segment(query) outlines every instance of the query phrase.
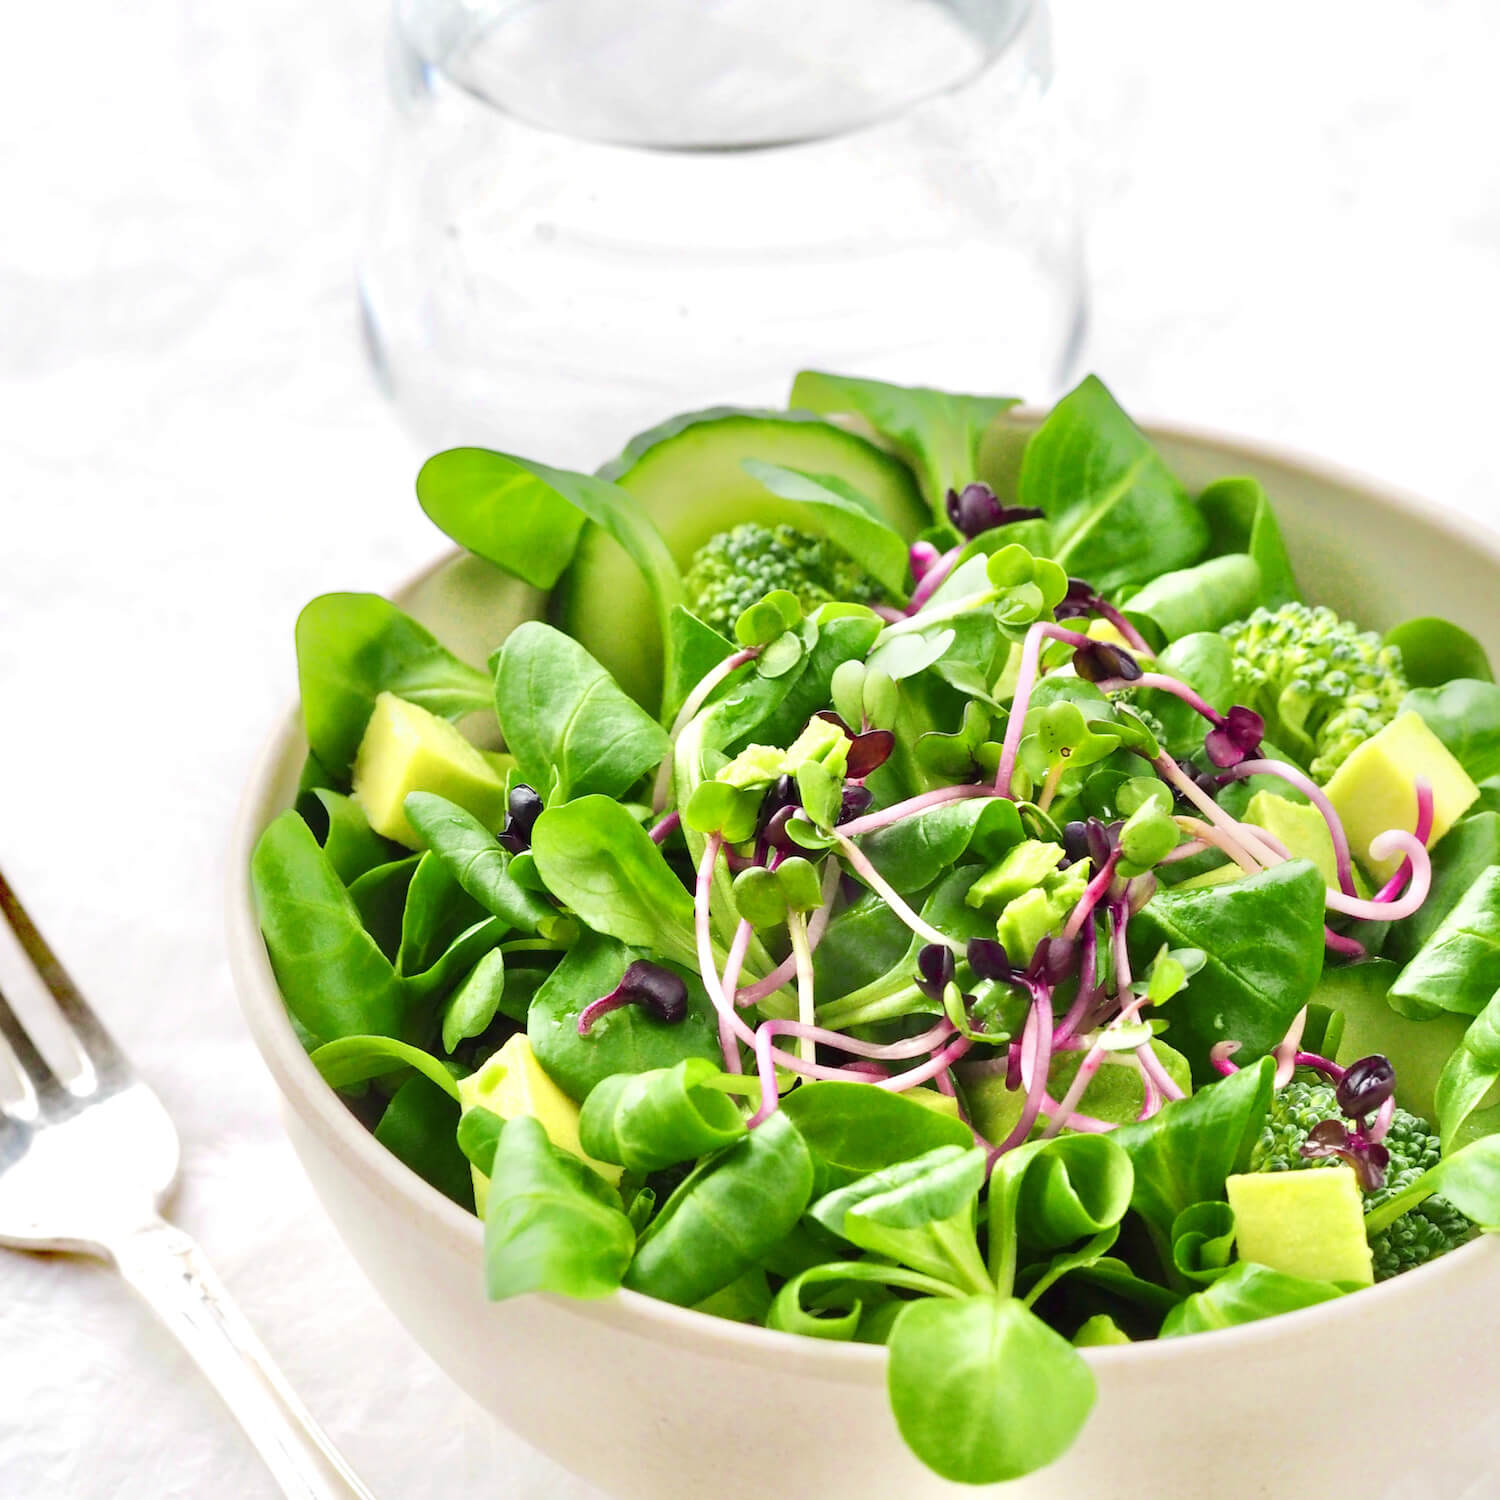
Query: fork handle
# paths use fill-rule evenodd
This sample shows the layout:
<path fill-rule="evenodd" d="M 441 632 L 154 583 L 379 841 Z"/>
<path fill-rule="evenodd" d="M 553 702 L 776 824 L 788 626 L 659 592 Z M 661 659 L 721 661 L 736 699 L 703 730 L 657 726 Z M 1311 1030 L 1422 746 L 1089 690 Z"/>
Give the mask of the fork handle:
<path fill-rule="evenodd" d="M 294 1393 L 190 1236 L 158 1217 L 106 1246 L 123 1277 L 142 1294 L 211 1381 L 260 1454 L 286 1495 L 297 1500 L 374 1500 Z"/>

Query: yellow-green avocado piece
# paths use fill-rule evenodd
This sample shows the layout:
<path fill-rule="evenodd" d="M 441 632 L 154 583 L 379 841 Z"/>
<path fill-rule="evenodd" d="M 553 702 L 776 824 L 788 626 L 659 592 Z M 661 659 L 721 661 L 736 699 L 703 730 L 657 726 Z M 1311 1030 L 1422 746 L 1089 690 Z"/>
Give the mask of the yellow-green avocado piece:
<path fill-rule="evenodd" d="M 552 1144 L 580 1159 L 611 1184 L 618 1184 L 623 1167 L 598 1161 L 583 1151 L 579 1133 L 580 1107 L 564 1093 L 539 1064 L 524 1033 L 516 1033 L 474 1073 L 458 1081 L 461 1107 L 464 1112 L 480 1106 L 507 1120 L 526 1114 L 540 1122 Z M 473 1171 L 476 1211 L 483 1219 L 487 1200 L 488 1178 L 475 1167 Z"/>
<path fill-rule="evenodd" d="M 1310 804 L 1299 804 L 1266 789 L 1255 793 L 1249 801 L 1243 820 L 1265 830 L 1285 845 L 1292 857 L 1306 858 L 1316 866 L 1327 888 L 1338 889 L 1337 868 L 1331 834 L 1322 813 Z"/>
<path fill-rule="evenodd" d="M 1373 1283 L 1372 1258 L 1365 1231 L 1363 1205 L 1354 1172 L 1346 1166 L 1234 1175 L 1227 1179 L 1228 1199 L 1234 1215 L 1238 1257 L 1289 1275 L 1320 1281 L 1369 1285 Z"/>
<path fill-rule="evenodd" d="M 1370 857 L 1370 841 L 1389 828 L 1414 831 L 1416 822 L 1416 779 L 1425 778 L 1433 789 L 1434 819 L 1427 846 L 1435 844 L 1480 795 L 1478 787 L 1418 714 L 1407 710 L 1353 752 L 1324 788 L 1344 826 L 1354 855 L 1377 880 L 1389 879 L 1402 861 L 1399 853 L 1381 861 Z"/>
<path fill-rule="evenodd" d="M 440 795 L 465 808 L 489 828 L 500 828 L 506 814 L 506 784 L 491 763 L 451 723 L 389 692 L 381 692 L 355 757 L 352 791 L 373 830 L 411 848 L 422 847 L 404 812 L 404 800 L 411 791 L 423 791 Z"/>

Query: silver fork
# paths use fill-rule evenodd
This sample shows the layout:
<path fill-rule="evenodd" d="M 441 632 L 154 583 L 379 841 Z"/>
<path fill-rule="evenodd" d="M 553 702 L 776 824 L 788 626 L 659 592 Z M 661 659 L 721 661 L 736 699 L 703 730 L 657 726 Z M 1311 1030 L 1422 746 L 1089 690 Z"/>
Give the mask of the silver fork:
<path fill-rule="evenodd" d="M 83 999 L 0 873 L 0 910 L 54 999 L 84 1067 L 65 1083 L 53 1070 L 1 992 L 0 1032 L 16 1060 L 20 1102 L 0 1105 L 0 1244 L 19 1250 L 83 1253 L 110 1261 L 146 1299 L 191 1355 L 242 1425 L 286 1495 L 306 1500 L 374 1500 L 288 1386 L 191 1237 L 159 1216 L 175 1182 L 179 1163 L 178 1139 L 168 1114 Z"/>

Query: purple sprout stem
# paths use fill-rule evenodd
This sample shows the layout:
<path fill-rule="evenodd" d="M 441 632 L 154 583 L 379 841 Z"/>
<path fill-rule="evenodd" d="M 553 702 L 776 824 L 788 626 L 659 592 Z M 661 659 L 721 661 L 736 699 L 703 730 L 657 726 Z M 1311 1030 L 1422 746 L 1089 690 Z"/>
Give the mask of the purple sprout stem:
<path fill-rule="evenodd" d="M 1111 903 L 1110 914 L 1112 933 L 1116 996 L 1122 1007 L 1122 1016 L 1130 1009 L 1132 976 L 1128 953 L 1127 934 L 1129 906 L 1126 900 Z"/>
<path fill-rule="evenodd" d="M 1104 693 L 1120 691 L 1129 688 L 1151 688 L 1174 695 L 1205 718 L 1216 728 L 1222 728 L 1225 721 L 1223 716 L 1186 683 L 1166 674 L 1145 671 L 1138 679 L 1110 678 L 1095 684 Z"/>
<path fill-rule="evenodd" d="M 1383 1101 L 1370 1127 L 1362 1132 L 1366 1140 L 1372 1144 L 1382 1142 L 1390 1129 L 1396 1106 L 1394 1094 Z"/>
<path fill-rule="evenodd" d="M 1149 644 L 1136 629 L 1116 607 L 1101 597 L 1095 596 L 1093 606 L 1097 613 L 1115 627 L 1132 648 L 1149 656 L 1155 655 Z"/>
<path fill-rule="evenodd" d="M 1239 1071 L 1239 1066 L 1231 1061 L 1232 1057 L 1242 1046 L 1238 1040 L 1226 1040 L 1215 1044 L 1210 1050 L 1209 1057 L 1211 1064 L 1217 1072 L 1226 1077 L 1231 1076 Z"/>
<path fill-rule="evenodd" d="M 1184 1092 L 1166 1070 L 1151 1044 L 1147 1042 L 1137 1049 L 1135 1055 L 1144 1075 L 1152 1081 L 1166 1101 L 1176 1101 L 1185 1097 Z"/>
<path fill-rule="evenodd" d="M 948 1046 L 933 1055 L 927 1062 L 892 1077 L 876 1081 L 874 1086 L 893 1092 L 901 1092 L 927 1082 L 940 1076 L 964 1056 L 973 1044 L 968 1037 L 957 1036 Z"/>
<path fill-rule="evenodd" d="M 1164 1097 L 1155 1078 L 1149 1073 L 1141 1062 L 1141 1054 L 1137 1051 L 1135 1058 L 1140 1069 L 1143 1092 L 1142 1106 L 1137 1116 L 1137 1122 L 1149 1119 L 1159 1111 L 1162 1106 Z"/>
<path fill-rule="evenodd" d="M 1076 997 L 1054 1034 L 1054 1050 L 1070 1044 L 1097 997 L 1097 979 L 1098 943 L 1096 925 L 1090 920 L 1083 928 L 1079 986 Z"/>
<path fill-rule="evenodd" d="M 1434 816 L 1433 790 L 1430 782 L 1424 778 L 1419 778 L 1413 783 L 1417 799 L 1417 815 L 1414 835 L 1425 847 L 1431 834 Z M 1375 897 L 1375 901 L 1389 901 L 1405 886 L 1411 875 L 1411 862 L 1406 858 Z"/>
<path fill-rule="evenodd" d="M 1324 937 L 1325 947 L 1336 954 L 1355 960 L 1363 959 L 1368 956 L 1367 951 L 1363 944 L 1356 939 L 1338 933 L 1325 924 L 1324 929 Z"/>
<path fill-rule="evenodd" d="M 649 830 L 649 836 L 655 844 L 661 844 L 679 828 L 681 824 L 680 812 L 674 811 L 664 816 Z"/>
<path fill-rule="evenodd" d="M 888 624 L 899 622 L 907 618 L 908 612 L 886 604 L 877 603 L 870 606 L 872 610 L 880 619 Z"/>
<path fill-rule="evenodd" d="M 921 574 L 911 596 L 905 614 L 909 616 L 917 614 L 950 575 L 960 553 L 963 549 L 963 543 L 936 557 Z M 916 547 L 915 543 L 912 549 L 914 563 Z"/>
<path fill-rule="evenodd" d="M 1335 1084 L 1341 1081 L 1346 1070 L 1333 1061 L 1319 1054 L 1299 1050 L 1295 1057 L 1295 1066 L 1312 1068 L 1324 1074 Z"/>
<path fill-rule="evenodd" d="M 939 550 L 933 543 L 920 539 L 911 543 L 909 550 L 909 566 L 914 580 L 920 582 L 940 558 Z"/>
<path fill-rule="evenodd" d="M 1050 992 L 1043 986 L 1032 986 L 1033 1000 L 1023 1032 L 1019 1053 L 1021 1081 L 1027 1092 L 1019 1117 L 1009 1133 L 992 1151 L 989 1163 L 991 1168 L 997 1158 L 1026 1141 L 1043 1107 L 1051 1058 L 1053 1033 Z"/>
<path fill-rule="evenodd" d="M 1025 638 L 1015 691 L 1013 695 L 999 764 L 994 784 L 994 792 L 1013 800 L 1011 784 L 1029 702 L 1037 680 L 1042 642 L 1050 639 L 1073 645 L 1075 649 L 1093 644 L 1088 636 L 1045 621 L 1038 621 L 1030 627 Z"/>
<path fill-rule="evenodd" d="M 763 648 L 749 647 L 734 653 L 719 663 L 701 678 L 682 705 L 671 727 L 669 748 L 660 765 L 653 786 L 652 809 L 658 814 L 664 812 L 670 791 L 677 738 L 696 715 L 712 692 L 735 671 L 757 657 Z"/>
<path fill-rule="evenodd" d="M 1399 850 L 1404 851 L 1411 868 L 1410 878 L 1403 894 L 1399 898 L 1366 900 L 1351 897 L 1329 890 L 1326 895 L 1326 903 L 1329 909 L 1357 918 L 1376 921 L 1401 920 L 1414 914 L 1425 902 L 1431 887 L 1431 862 L 1424 843 L 1412 834 L 1400 829 L 1390 829 L 1376 836 L 1370 843 L 1370 853 L 1377 860 L 1387 858 Z"/>
<path fill-rule="evenodd" d="M 839 832 L 848 837 L 858 837 L 934 807 L 954 801 L 994 796 L 994 790 L 989 784 L 957 784 L 918 795 L 886 808 L 873 811 L 840 826 Z"/>
<path fill-rule="evenodd" d="M 850 867 L 886 904 L 897 917 L 913 932 L 929 943 L 948 948 L 960 955 L 966 952 L 965 944 L 947 936 L 923 919 L 876 870 L 868 858 L 842 830 L 835 830 L 837 846 Z"/>
<path fill-rule="evenodd" d="M 1285 1036 L 1271 1051 L 1276 1063 L 1274 1078 L 1274 1087 L 1280 1089 L 1290 1082 L 1295 1070 L 1296 1060 L 1307 1019 L 1307 1008 L 1305 1005 L 1294 1018 Z"/>
<path fill-rule="evenodd" d="M 1098 904 L 1108 890 L 1121 856 L 1117 848 L 1110 853 L 1101 869 L 1089 882 L 1062 930 L 1062 939 L 1070 941 L 1077 937 L 1085 922 L 1090 918 Z"/>
<path fill-rule="evenodd" d="M 1348 897 L 1356 896 L 1350 847 L 1341 819 L 1324 791 L 1298 768 L 1282 761 L 1262 759 L 1244 761 L 1220 773 L 1223 781 L 1240 780 L 1258 774 L 1271 775 L 1283 780 L 1307 797 L 1318 810 L 1327 824 L 1332 841 L 1340 890 Z"/>

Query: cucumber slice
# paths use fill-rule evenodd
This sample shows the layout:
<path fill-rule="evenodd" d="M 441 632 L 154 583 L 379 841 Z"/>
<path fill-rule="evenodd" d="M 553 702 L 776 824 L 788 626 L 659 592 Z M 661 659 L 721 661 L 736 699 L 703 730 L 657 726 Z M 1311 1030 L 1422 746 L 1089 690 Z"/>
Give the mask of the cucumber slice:
<path fill-rule="evenodd" d="M 814 514 L 795 503 L 775 496 L 742 470 L 741 460 L 754 458 L 815 474 L 835 475 L 865 495 L 900 534 L 912 538 L 930 518 L 908 466 L 862 437 L 808 413 L 716 408 L 682 415 L 633 439 L 621 455 L 598 473 L 640 498 L 679 566 L 685 570 L 696 550 L 714 535 L 741 523 L 790 524 L 811 534 L 824 534 Z M 582 533 L 574 560 L 558 587 L 559 623 L 611 672 L 622 687 L 654 711 L 660 697 L 662 645 L 648 588 L 623 548 L 599 528 L 590 524 Z"/>

